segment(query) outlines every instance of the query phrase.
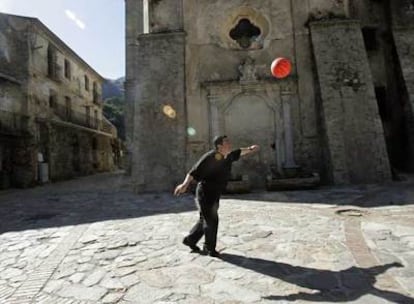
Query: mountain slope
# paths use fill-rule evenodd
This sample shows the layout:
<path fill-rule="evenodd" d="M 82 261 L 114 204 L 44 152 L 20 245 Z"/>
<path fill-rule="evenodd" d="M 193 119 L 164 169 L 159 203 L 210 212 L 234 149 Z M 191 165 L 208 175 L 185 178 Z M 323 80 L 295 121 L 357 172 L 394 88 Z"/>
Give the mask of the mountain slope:
<path fill-rule="evenodd" d="M 117 129 L 119 138 L 125 141 L 125 132 L 124 115 L 125 111 L 124 88 L 124 82 L 126 78 L 122 77 L 115 80 L 107 79 L 103 85 L 102 90 L 102 94 L 104 102 L 104 106 L 103 111 L 105 116 Z"/>
<path fill-rule="evenodd" d="M 114 80 L 108 79 L 103 83 L 102 92 L 103 100 L 114 97 L 123 97 L 124 95 L 124 86 L 125 76 Z"/>

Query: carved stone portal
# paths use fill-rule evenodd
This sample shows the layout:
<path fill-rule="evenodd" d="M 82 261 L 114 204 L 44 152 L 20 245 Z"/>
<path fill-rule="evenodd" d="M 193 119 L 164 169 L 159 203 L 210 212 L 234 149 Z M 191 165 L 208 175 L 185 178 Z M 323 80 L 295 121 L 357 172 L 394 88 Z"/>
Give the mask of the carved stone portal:
<path fill-rule="evenodd" d="M 264 186 L 271 167 L 275 167 L 283 175 L 283 170 L 286 165 L 295 166 L 293 146 L 292 122 L 289 111 L 291 110 L 289 103 L 295 100 L 295 90 L 288 91 L 282 90 L 280 84 L 273 82 L 265 82 L 244 84 L 232 81 L 205 84 L 208 92 L 207 98 L 210 106 L 210 134 L 211 138 L 218 134 L 227 134 L 232 141 L 234 147 L 243 147 L 255 143 L 261 146 L 260 152 L 235 163 L 233 167 L 233 178 L 247 176 L 253 187 L 255 188 Z M 271 149 L 273 144 L 276 149 Z"/>

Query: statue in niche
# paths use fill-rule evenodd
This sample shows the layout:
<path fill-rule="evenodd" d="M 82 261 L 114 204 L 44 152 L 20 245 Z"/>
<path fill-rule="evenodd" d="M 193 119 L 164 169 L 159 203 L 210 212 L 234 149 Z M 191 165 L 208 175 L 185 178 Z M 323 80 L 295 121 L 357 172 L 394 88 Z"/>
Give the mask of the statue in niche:
<path fill-rule="evenodd" d="M 257 81 L 258 79 L 256 73 L 256 66 L 254 60 L 249 57 L 244 60 L 243 60 L 239 66 L 240 80 L 242 82 L 246 82 Z"/>

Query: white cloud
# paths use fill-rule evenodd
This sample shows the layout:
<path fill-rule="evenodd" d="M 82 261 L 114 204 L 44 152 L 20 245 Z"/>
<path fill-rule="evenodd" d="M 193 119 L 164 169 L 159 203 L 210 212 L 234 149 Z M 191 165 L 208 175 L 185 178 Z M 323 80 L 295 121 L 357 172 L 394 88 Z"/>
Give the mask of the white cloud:
<path fill-rule="evenodd" d="M 83 30 L 86 26 L 84 22 L 78 18 L 74 12 L 70 10 L 66 9 L 65 12 L 66 16 L 76 24 L 79 28 Z"/>
<path fill-rule="evenodd" d="M 70 10 L 65 10 L 65 12 L 68 18 L 72 20 L 76 20 L 76 14 Z"/>
<path fill-rule="evenodd" d="M 78 19 L 77 21 L 76 19 L 76 23 L 79 28 L 84 29 L 85 29 L 86 26 L 85 25 L 82 21 Z"/>

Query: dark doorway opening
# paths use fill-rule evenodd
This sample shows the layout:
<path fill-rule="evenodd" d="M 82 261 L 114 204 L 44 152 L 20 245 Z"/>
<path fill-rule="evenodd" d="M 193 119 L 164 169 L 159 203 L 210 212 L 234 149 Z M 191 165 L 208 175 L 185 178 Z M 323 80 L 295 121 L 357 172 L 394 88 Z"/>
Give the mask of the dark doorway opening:
<path fill-rule="evenodd" d="M 382 122 L 388 155 L 394 179 L 400 180 L 399 172 L 409 172 L 413 171 L 414 142 L 412 132 L 410 132 L 410 122 L 413 121 L 413 111 L 410 104 L 408 96 L 408 92 L 403 75 L 404 66 L 401 66 L 402 54 L 398 54 L 397 47 L 392 29 L 391 0 L 375 1 L 371 0 L 376 10 L 368 11 L 372 18 L 379 19 L 375 27 L 356 11 L 356 18 L 363 20 L 362 25 L 362 34 L 370 65 L 374 85 L 378 108 L 379 115 Z"/>
<path fill-rule="evenodd" d="M 376 27 L 363 27 L 362 30 L 363 37 L 365 45 L 366 50 L 369 51 L 373 51 L 378 49 L 378 47 L 377 32 L 378 32 Z"/>
<path fill-rule="evenodd" d="M 73 137 L 72 146 L 72 166 L 73 170 L 76 174 L 80 172 L 81 171 L 80 164 L 80 148 L 79 141 L 77 136 L 75 136 Z"/>
<path fill-rule="evenodd" d="M 409 172 L 410 155 L 409 140 L 409 136 L 407 132 L 406 119 L 406 114 L 404 111 L 403 98 L 394 92 L 394 94 L 388 92 L 386 86 L 378 86 L 374 88 L 380 117 L 382 122 L 389 160 L 393 170 L 405 172 Z"/>
<path fill-rule="evenodd" d="M 92 140 L 92 158 L 93 168 L 96 169 L 98 168 L 98 142 L 97 138 L 93 137 Z"/>

